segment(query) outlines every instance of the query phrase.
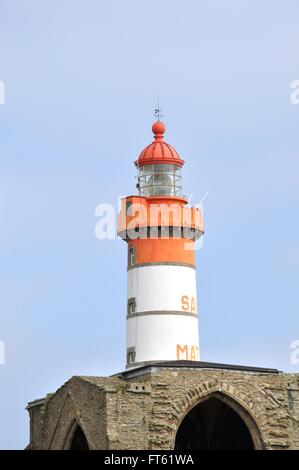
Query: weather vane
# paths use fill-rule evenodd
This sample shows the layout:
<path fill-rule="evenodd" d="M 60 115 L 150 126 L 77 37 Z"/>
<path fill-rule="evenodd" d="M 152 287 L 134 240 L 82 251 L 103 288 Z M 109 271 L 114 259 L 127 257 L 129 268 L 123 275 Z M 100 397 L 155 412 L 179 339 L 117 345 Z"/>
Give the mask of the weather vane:
<path fill-rule="evenodd" d="M 157 108 L 155 110 L 154 115 L 157 119 L 159 122 L 161 117 L 162 118 L 163 118 L 162 109 L 160 108 L 159 99 L 158 97 L 157 104 Z"/>

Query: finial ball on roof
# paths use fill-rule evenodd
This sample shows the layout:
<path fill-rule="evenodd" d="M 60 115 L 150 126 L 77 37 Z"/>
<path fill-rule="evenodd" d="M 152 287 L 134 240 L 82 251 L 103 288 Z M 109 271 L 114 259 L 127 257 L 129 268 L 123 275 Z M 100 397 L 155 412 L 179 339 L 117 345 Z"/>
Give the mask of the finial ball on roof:
<path fill-rule="evenodd" d="M 160 121 L 156 121 L 152 126 L 152 128 L 153 134 L 157 135 L 160 134 L 164 134 L 166 128 L 164 123 Z"/>

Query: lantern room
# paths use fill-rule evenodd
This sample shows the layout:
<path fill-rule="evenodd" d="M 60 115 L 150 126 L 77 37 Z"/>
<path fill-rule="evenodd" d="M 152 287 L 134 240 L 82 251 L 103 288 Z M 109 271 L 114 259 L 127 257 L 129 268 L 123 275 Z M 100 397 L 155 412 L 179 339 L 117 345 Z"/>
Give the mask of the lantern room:
<path fill-rule="evenodd" d="M 137 187 L 140 195 L 144 197 L 161 196 L 167 196 L 180 197 L 182 194 L 182 186 L 181 169 L 184 163 L 174 148 L 164 141 L 165 124 L 159 121 L 153 124 L 152 129 L 154 136 L 154 141 L 143 150 L 135 164 L 138 169 L 138 182 Z"/>

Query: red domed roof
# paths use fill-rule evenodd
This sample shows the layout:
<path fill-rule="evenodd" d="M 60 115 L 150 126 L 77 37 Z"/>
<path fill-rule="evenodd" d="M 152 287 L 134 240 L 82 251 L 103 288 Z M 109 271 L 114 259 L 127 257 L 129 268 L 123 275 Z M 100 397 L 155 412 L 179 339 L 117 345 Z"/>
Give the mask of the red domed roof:
<path fill-rule="evenodd" d="M 150 144 L 143 150 L 139 156 L 138 160 L 135 161 L 135 165 L 138 167 L 149 164 L 173 164 L 182 167 L 184 162 L 180 157 L 174 148 L 168 144 L 164 140 L 165 124 L 159 121 L 158 121 L 153 124 L 152 129 L 154 136 L 154 141 Z"/>

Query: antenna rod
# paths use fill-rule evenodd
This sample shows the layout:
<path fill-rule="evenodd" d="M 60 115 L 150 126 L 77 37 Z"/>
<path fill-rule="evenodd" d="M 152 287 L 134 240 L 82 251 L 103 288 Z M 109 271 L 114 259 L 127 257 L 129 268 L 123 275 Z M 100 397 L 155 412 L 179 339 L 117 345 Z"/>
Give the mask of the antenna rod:
<path fill-rule="evenodd" d="M 163 117 L 162 110 L 160 107 L 159 99 L 159 95 L 157 98 L 157 108 L 155 110 L 154 115 L 157 119 L 159 123 L 160 119 L 161 118 Z"/>

